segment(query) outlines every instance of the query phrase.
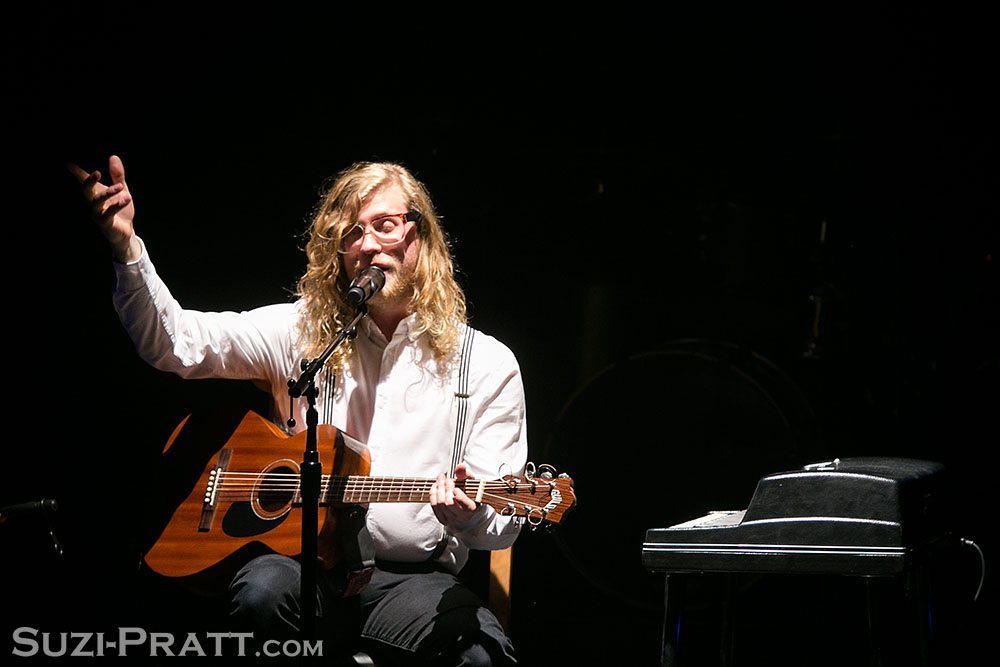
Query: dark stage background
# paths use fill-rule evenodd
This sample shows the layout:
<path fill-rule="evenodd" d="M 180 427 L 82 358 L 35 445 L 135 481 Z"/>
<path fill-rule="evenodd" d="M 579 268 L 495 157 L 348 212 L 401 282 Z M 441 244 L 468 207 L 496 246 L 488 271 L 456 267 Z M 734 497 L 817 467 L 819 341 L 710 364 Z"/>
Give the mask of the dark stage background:
<path fill-rule="evenodd" d="M 557 532 L 524 533 L 515 550 L 512 633 L 526 664 L 656 663 L 663 578 L 643 572 L 639 559 L 644 532 L 720 509 L 744 509 L 761 475 L 835 457 L 882 455 L 940 460 L 950 474 L 954 533 L 974 538 L 990 557 L 994 544 L 992 451 L 997 442 L 996 141 L 996 45 L 986 16 L 927 4 L 907 9 L 738 11 L 535 14 L 466 9 L 448 20 L 350 16 L 335 10 L 215 11 L 166 5 L 155 11 L 43 5 L 4 22 L 7 198 L 7 359 L 14 361 L 2 504 L 56 497 L 61 506 L 50 522 L 66 553 L 56 559 L 44 524 L 27 521 L 1 526 L 6 625 L 78 632 L 187 617 L 190 608 L 135 571 L 133 532 L 151 469 L 172 427 L 194 407 L 259 399 L 248 385 L 178 381 L 138 362 L 110 306 L 111 269 L 105 244 L 89 223 L 64 162 L 105 170 L 108 154 L 122 155 L 138 209 L 137 227 L 161 273 L 183 304 L 196 309 L 246 309 L 289 298 L 303 264 L 300 236 L 323 181 L 357 159 L 401 160 L 428 185 L 452 239 L 474 325 L 508 343 L 521 362 L 527 394 L 531 458 L 573 473 L 581 503 Z M 740 664 L 864 664 L 863 591 L 855 581 L 800 577 L 787 581 L 746 580 L 738 591 L 736 653 Z M 989 577 L 976 604 L 977 560 L 966 552 L 943 575 L 949 603 L 938 615 L 954 665 L 983 645 L 996 588 Z M 715 598 L 709 588 L 694 593 L 695 619 L 708 620 Z M 708 661 L 714 639 L 696 632 L 697 648 Z"/>

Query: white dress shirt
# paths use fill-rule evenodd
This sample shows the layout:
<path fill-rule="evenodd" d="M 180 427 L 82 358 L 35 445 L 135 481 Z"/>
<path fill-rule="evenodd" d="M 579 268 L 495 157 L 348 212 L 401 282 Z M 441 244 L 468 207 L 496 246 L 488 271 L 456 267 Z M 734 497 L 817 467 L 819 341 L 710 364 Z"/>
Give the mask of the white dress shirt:
<path fill-rule="evenodd" d="M 401 322 L 389 342 L 369 318 L 361 321 L 347 365 L 337 378 L 318 376 L 320 423 L 331 424 L 367 445 L 372 458 L 371 475 L 435 477 L 449 471 L 456 419 L 456 380 L 458 365 L 453 358 L 442 373 L 424 337 L 410 333 L 416 318 L 412 315 Z M 144 248 L 142 258 L 129 264 L 116 264 L 117 282 L 113 297 L 116 308 L 141 357 L 155 367 L 188 378 L 225 378 L 251 380 L 269 385 L 278 424 L 283 428 L 289 416 L 288 378 L 298 377 L 302 353 L 297 342 L 298 303 L 278 304 L 243 312 L 201 312 L 183 309 L 160 279 Z M 527 457 L 524 393 L 519 368 L 513 353 L 493 337 L 477 332 L 471 352 L 463 460 L 474 477 L 491 480 L 509 472 L 521 476 Z M 427 503 L 371 503 L 367 516 L 377 558 L 414 563 L 429 559 L 445 532 Z M 469 549 L 499 549 L 513 544 L 520 527 L 484 504 L 462 525 L 449 528 L 446 548 L 437 560 L 454 572 L 466 562 Z M 291 434 L 305 429 L 306 400 L 295 400 L 296 425 Z"/>

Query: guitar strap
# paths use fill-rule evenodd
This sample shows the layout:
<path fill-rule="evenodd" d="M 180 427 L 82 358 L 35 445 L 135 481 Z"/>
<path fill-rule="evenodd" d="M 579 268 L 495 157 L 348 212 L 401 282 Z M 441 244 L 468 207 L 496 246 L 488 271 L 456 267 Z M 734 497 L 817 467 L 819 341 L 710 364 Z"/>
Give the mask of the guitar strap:
<path fill-rule="evenodd" d="M 456 420 L 455 433 L 450 460 L 450 467 L 446 474 L 452 475 L 457 465 L 464 460 L 465 448 L 464 434 L 468 410 L 468 397 L 469 370 L 471 362 L 471 351 L 476 330 L 465 324 L 459 355 L 459 364 L 454 395 L 456 403 Z M 442 535 L 428 560 L 434 561 L 443 554 L 448 544 L 449 536 L 446 530 L 442 526 Z"/>

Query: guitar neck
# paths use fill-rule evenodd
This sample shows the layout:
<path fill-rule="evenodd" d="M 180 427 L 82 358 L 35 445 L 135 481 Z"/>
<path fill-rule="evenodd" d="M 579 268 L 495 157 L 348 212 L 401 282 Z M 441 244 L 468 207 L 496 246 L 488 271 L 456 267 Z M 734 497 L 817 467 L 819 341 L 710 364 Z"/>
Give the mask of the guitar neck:
<path fill-rule="evenodd" d="M 399 502 L 408 503 L 429 501 L 429 490 L 436 480 L 427 478 L 405 477 L 339 476 L 324 476 L 321 495 L 321 504 L 338 503 L 370 503 Z M 465 482 L 456 482 L 456 488 L 465 489 Z"/>

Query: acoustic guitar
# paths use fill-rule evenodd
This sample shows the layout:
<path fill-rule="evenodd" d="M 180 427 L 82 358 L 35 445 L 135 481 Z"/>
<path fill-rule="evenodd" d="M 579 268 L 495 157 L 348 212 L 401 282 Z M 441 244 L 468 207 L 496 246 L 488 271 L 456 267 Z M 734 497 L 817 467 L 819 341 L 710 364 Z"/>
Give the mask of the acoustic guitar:
<path fill-rule="evenodd" d="M 146 537 L 143 561 L 155 572 L 166 577 L 187 577 L 215 569 L 225 563 L 270 551 L 292 556 L 300 552 L 301 534 L 299 461 L 305 446 L 306 432 L 290 437 L 271 422 L 252 411 L 244 413 L 235 428 L 224 420 L 188 416 L 175 430 L 164 449 L 157 504 L 153 506 L 152 530 Z M 369 476 L 371 462 L 365 447 L 331 425 L 320 425 L 317 444 L 323 468 L 320 504 L 332 508 L 380 502 L 427 503 L 434 478 Z M 559 523 L 576 501 L 572 479 L 546 465 L 537 468 L 529 463 L 523 480 L 508 475 L 496 480 L 467 480 L 456 483 L 470 498 L 532 525 Z M 336 512 L 328 512 L 320 528 L 320 560 L 325 567 L 333 567 L 339 559 L 336 550 Z"/>

